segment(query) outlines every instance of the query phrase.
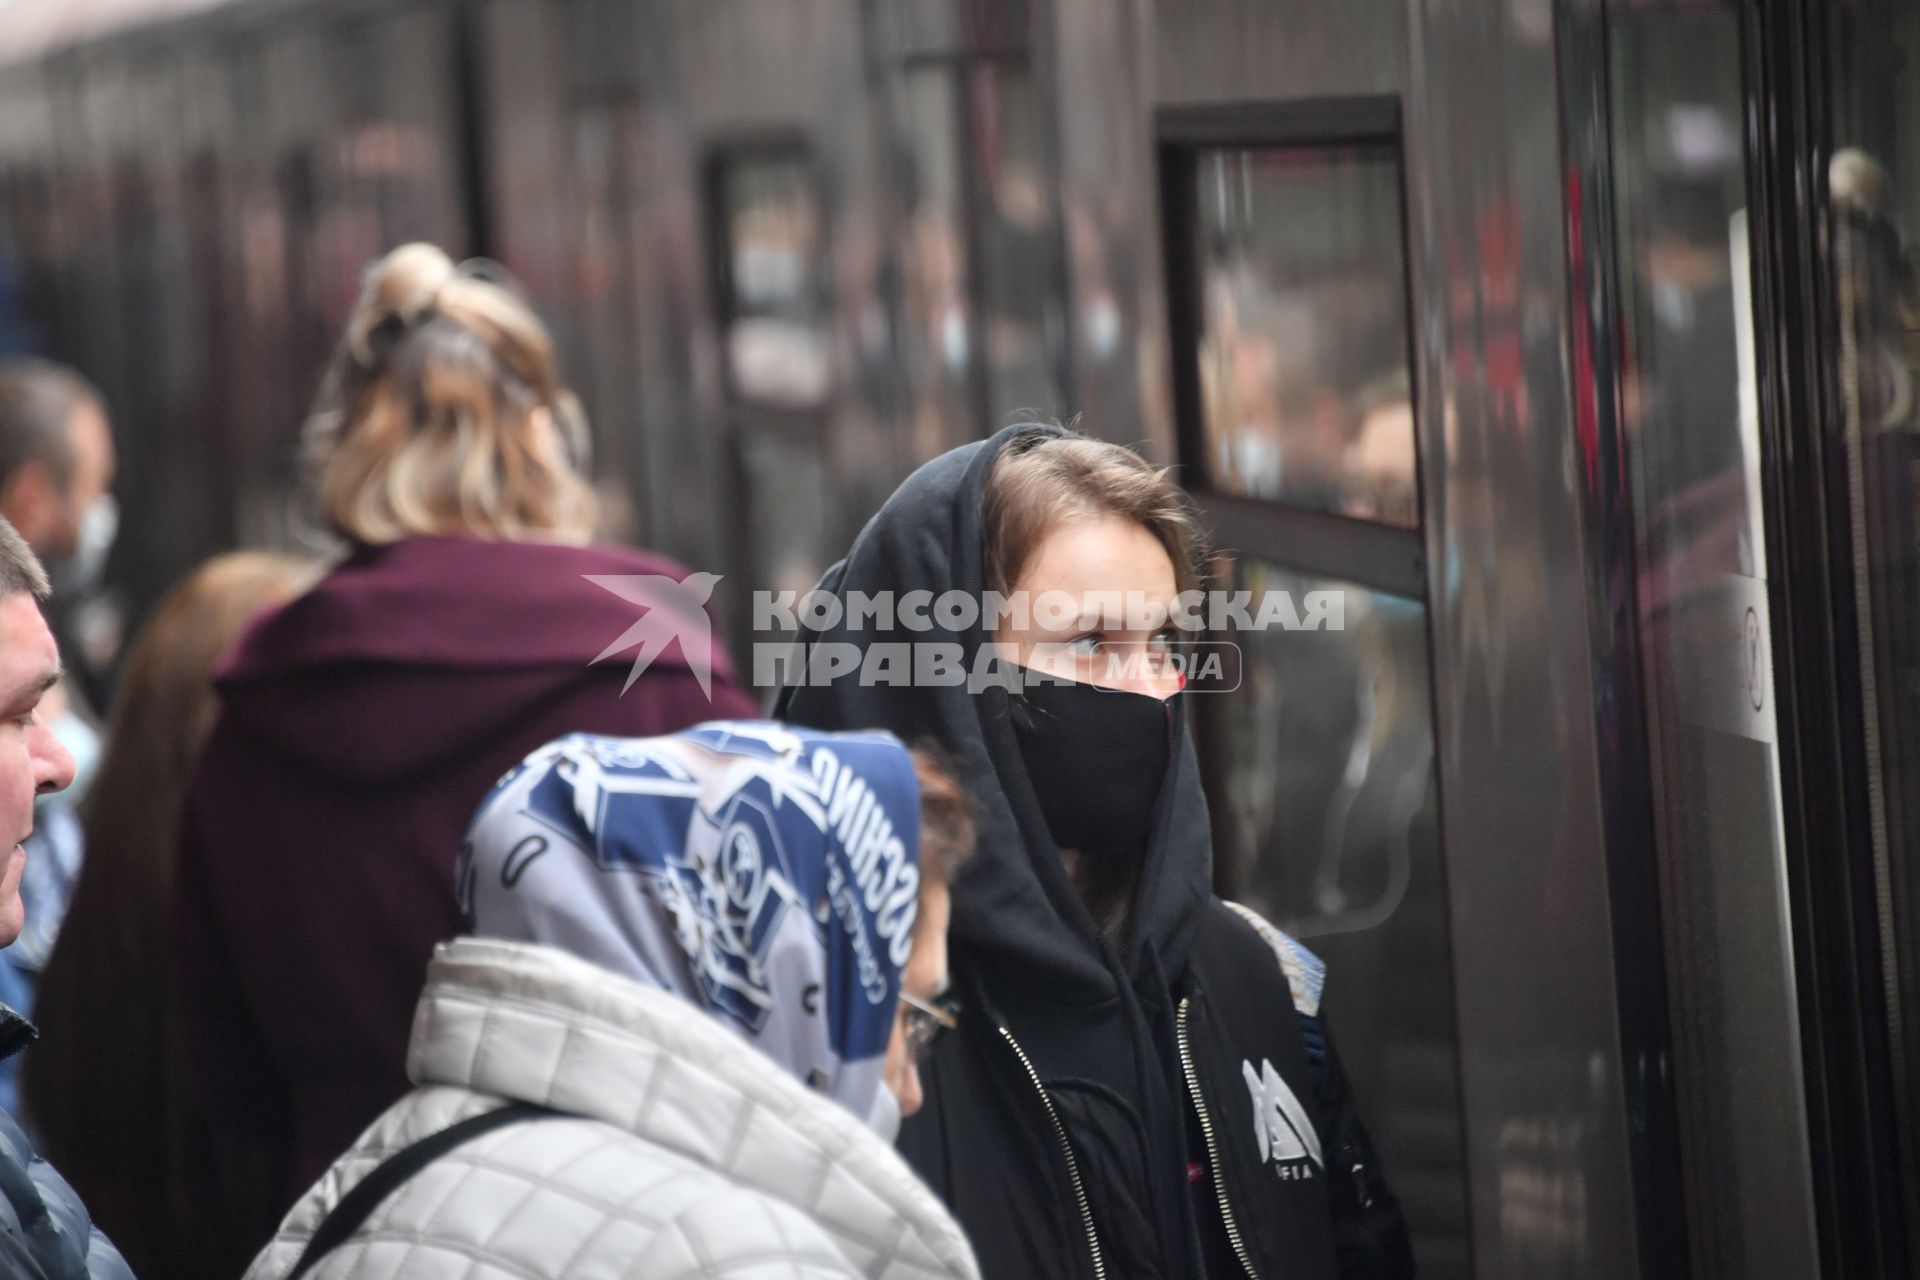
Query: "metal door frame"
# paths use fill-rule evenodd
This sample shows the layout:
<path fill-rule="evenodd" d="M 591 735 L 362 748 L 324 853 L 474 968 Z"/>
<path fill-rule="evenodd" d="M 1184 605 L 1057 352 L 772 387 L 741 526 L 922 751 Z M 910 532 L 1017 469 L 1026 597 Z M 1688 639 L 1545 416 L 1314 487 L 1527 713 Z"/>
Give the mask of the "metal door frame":
<path fill-rule="evenodd" d="M 1826 50 L 1818 5 L 1792 0 L 1777 6 L 1741 4 L 1743 87 L 1767 567 L 1775 602 L 1771 618 L 1787 880 L 1817 1241 L 1823 1274 L 1835 1277 L 1906 1274 L 1913 1188 L 1911 1121 L 1902 1129 L 1902 1047 L 1889 1030 L 1900 1017 L 1891 939 L 1884 937 L 1884 857 L 1873 841 L 1848 507 L 1845 426 L 1835 379 L 1836 334 L 1824 165 L 1829 147 Z M 1563 138 L 1570 180 L 1568 263 L 1574 287 L 1575 366 L 1594 372 L 1576 410 L 1582 429 L 1593 429 L 1586 521 L 1596 596 L 1596 652 L 1611 655 L 1595 672 L 1611 684 L 1613 732 L 1604 733 L 1609 862 L 1618 895 L 1657 883 L 1645 692 L 1635 634 L 1633 520 L 1615 347 L 1621 255 L 1613 222 L 1607 23 L 1608 0 L 1580 0 L 1565 9 L 1560 32 Z M 1689 1235 L 1679 1151 L 1681 1118 L 1670 1078 L 1627 1075 L 1643 1275 L 1686 1275 Z M 1652 972 L 1632 959 L 1661 953 L 1660 923 L 1619 911 L 1614 916 L 1623 1056 L 1669 1053 L 1664 961 Z"/>

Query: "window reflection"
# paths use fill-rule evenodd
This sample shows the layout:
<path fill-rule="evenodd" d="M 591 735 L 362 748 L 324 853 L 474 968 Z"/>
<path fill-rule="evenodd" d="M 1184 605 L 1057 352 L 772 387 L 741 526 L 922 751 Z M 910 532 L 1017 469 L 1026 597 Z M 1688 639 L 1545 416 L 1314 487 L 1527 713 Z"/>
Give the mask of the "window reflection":
<path fill-rule="evenodd" d="M 743 493 L 740 508 L 745 516 L 746 549 L 753 589 L 804 594 L 822 577 L 844 543 L 837 521 L 830 520 L 825 496 L 834 490 L 826 459 L 816 433 L 741 427 L 737 435 Z"/>
<path fill-rule="evenodd" d="M 1393 146 L 1383 145 L 1212 150 L 1199 153 L 1196 166 L 1202 329 L 1199 354 L 1208 482 L 1222 490 L 1407 526 L 1418 522 L 1407 342 L 1399 165 Z"/>
<path fill-rule="evenodd" d="M 718 175 L 720 211 L 724 233 L 727 328 L 724 341 L 728 374 L 733 391 L 741 398 L 787 409 L 809 409 L 823 406 L 831 387 L 831 358 L 820 275 L 821 232 L 820 213 L 807 155 L 798 148 L 744 151 L 722 159 Z"/>
<path fill-rule="evenodd" d="M 1907 1002 L 1920 946 L 1920 249 L 1920 9 L 1883 0 L 1866 0 L 1832 9 L 1834 150 L 1827 175 L 1833 228 L 1831 255 L 1839 333 L 1836 378 L 1844 411 L 1851 477 L 1848 517 L 1855 549 L 1855 591 L 1871 613 L 1858 652 L 1867 706 L 1865 725 L 1878 774 L 1873 794 L 1877 832 L 1891 871 L 1895 941 L 1904 969 L 1893 981 Z M 1904 1020 L 1907 1076 L 1920 1054 L 1920 1022 L 1909 1003 Z"/>
<path fill-rule="evenodd" d="M 1052 358 L 1058 338 L 1056 255 L 1057 234 L 1039 137 L 1042 105 L 1034 89 L 1031 72 L 1015 63 L 972 68 L 968 82 L 973 114 L 974 151 L 983 195 L 982 243 L 987 352 L 991 384 L 989 416 L 994 423 L 1017 411 L 1054 415 L 1061 410 L 1061 400 L 1053 377 Z"/>
<path fill-rule="evenodd" d="M 1343 1058 L 1410 1220 L 1422 1276 L 1467 1275 L 1464 1169 L 1457 1087 L 1457 1055 L 1438 816 L 1425 608 L 1419 603 L 1243 557 L 1235 563 L 1232 586 L 1262 601 L 1268 592 L 1287 592 L 1298 605 L 1312 592 L 1338 592 L 1340 629 L 1244 631 L 1231 637 L 1243 650 L 1243 684 L 1238 691 L 1208 701 L 1225 737 L 1223 796 L 1229 832 L 1220 855 L 1234 857 L 1245 900 L 1306 941 L 1339 976 L 1338 1030 Z"/>
<path fill-rule="evenodd" d="M 907 210 L 904 259 L 906 354 L 916 401 L 911 420 L 911 447 L 915 458 L 926 459 L 1025 413 L 1052 417 L 1065 411 L 1056 368 L 1063 342 L 1059 306 L 1059 227 L 1042 139 L 1044 106 L 1024 59 L 1000 58 L 961 65 L 919 65 L 901 75 L 895 163 Z"/>
<path fill-rule="evenodd" d="M 1740 11 L 1729 4 L 1633 13 L 1610 26 L 1609 69 L 1616 206 L 1622 256 L 1623 416 L 1639 546 L 1639 633 L 1645 673 L 1672 1010 L 1683 1169 L 1701 1209 L 1689 1217 L 1699 1269 L 1715 1275 L 1798 1277 L 1817 1273 L 1787 892 L 1760 482 L 1761 466 L 1746 207 Z"/>

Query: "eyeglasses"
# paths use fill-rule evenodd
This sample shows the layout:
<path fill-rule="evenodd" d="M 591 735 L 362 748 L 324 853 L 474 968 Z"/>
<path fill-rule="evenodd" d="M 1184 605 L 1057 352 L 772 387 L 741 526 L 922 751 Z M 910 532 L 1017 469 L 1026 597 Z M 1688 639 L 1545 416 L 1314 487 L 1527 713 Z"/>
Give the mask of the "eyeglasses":
<path fill-rule="evenodd" d="M 903 990 L 900 994 L 906 1047 L 913 1060 L 919 1064 L 926 1061 L 933 1043 L 942 1029 L 951 1029 L 957 1026 L 959 1004 L 950 997 L 941 997 L 930 1003 Z"/>

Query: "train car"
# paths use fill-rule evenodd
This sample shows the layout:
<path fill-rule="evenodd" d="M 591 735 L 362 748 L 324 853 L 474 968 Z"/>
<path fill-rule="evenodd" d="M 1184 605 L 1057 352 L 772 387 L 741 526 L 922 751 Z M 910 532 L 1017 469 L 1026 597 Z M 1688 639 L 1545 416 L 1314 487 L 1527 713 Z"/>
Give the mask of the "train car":
<path fill-rule="evenodd" d="M 1067 418 L 1181 468 L 1237 589 L 1338 592 L 1343 628 L 1243 638 L 1239 685 L 1199 715 L 1221 888 L 1268 912 L 1325 956 L 1340 991 L 1342 1049 L 1430 1277 L 1893 1277 L 1915 1265 L 1920 906 L 1920 290 L 1911 243 L 1920 236 L 1920 12 L 1883 0 L 1757 6 L 1729 0 L 1345 0 L 181 0 L 45 6 L 0 6 L 0 341 L 75 362 L 105 389 L 122 447 L 126 530 L 110 570 L 133 613 L 211 550 L 299 538 L 297 429 L 321 359 L 370 257 L 411 237 L 504 262 L 548 316 L 589 409 L 610 530 L 726 575 L 715 599 L 749 669 L 750 589 L 804 589 L 916 463 L 1021 416 Z"/>

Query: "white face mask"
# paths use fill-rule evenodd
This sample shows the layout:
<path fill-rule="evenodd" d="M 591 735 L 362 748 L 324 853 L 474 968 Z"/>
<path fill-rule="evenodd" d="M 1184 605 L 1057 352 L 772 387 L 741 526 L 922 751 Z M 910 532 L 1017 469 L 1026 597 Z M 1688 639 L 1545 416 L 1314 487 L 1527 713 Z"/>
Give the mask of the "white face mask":
<path fill-rule="evenodd" d="M 1117 304 L 1110 295 L 1102 294 L 1087 304 L 1084 321 L 1087 347 L 1094 358 L 1103 362 L 1112 358 L 1118 350 L 1122 333 L 1122 318 Z"/>
<path fill-rule="evenodd" d="M 956 370 L 965 367 L 969 359 L 969 337 L 965 315 L 958 306 L 949 306 L 942 317 L 940 337 L 945 360 L 950 368 Z"/>
<path fill-rule="evenodd" d="M 74 555 L 53 571 L 59 595 L 83 595 L 97 584 L 117 535 L 119 518 L 117 502 L 110 493 L 103 493 L 88 508 L 81 518 Z"/>
<path fill-rule="evenodd" d="M 900 1105 L 890 1086 L 882 1082 L 878 1089 L 872 1106 L 866 1119 L 868 1126 L 890 1146 L 896 1141 L 902 1120 Z"/>

